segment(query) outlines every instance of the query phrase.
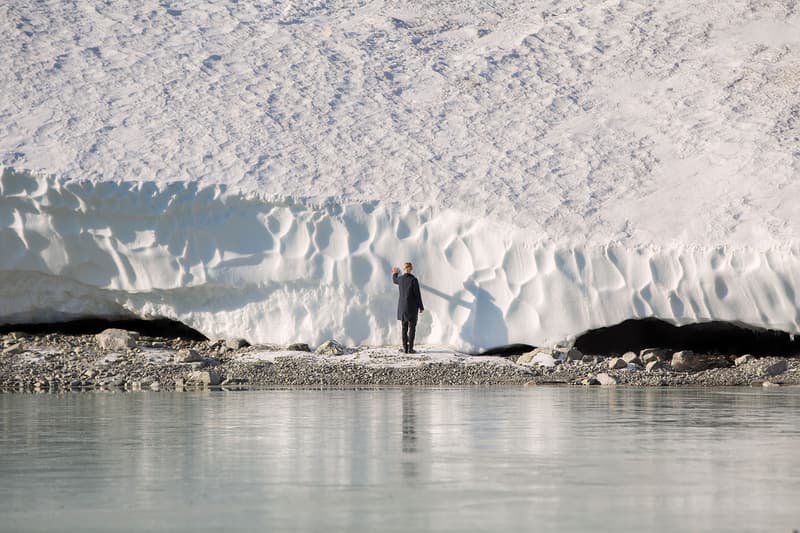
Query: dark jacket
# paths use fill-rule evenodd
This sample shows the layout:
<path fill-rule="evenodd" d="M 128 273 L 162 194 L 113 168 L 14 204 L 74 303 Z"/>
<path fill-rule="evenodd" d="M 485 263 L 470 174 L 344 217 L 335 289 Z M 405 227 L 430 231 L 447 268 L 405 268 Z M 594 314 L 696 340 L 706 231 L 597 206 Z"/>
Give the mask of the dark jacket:
<path fill-rule="evenodd" d="M 392 277 L 394 283 L 399 286 L 399 297 L 397 315 L 397 320 L 417 322 L 418 317 L 418 312 L 424 310 L 418 280 L 412 274 L 408 273 L 401 275 L 394 273 Z"/>

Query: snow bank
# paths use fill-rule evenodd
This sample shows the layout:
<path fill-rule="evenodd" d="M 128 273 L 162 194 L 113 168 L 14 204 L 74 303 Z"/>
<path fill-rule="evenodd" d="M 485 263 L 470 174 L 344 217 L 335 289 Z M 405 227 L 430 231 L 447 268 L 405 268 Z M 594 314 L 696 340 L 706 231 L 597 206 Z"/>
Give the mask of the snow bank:
<path fill-rule="evenodd" d="M 332 337 L 349 344 L 396 344 L 399 334 L 395 319 L 396 289 L 390 278 L 390 267 L 410 259 L 422 284 L 425 307 L 418 329 L 418 341 L 474 350 L 515 342 L 541 345 L 630 318 L 654 316 L 679 324 L 711 320 L 728 320 L 799 333 L 800 313 L 796 291 L 800 277 L 800 250 L 796 247 L 773 248 L 633 247 L 617 242 L 600 245 L 578 245 L 541 240 L 526 231 L 448 209 L 378 203 L 342 204 L 269 199 L 227 191 L 223 185 L 200 188 L 195 184 L 62 182 L 4 169 L 0 189 L 0 322 L 47 321 L 86 315 L 164 317 L 179 320 L 213 338 L 240 336 L 255 342 L 284 343 L 302 341 L 317 344 Z"/>

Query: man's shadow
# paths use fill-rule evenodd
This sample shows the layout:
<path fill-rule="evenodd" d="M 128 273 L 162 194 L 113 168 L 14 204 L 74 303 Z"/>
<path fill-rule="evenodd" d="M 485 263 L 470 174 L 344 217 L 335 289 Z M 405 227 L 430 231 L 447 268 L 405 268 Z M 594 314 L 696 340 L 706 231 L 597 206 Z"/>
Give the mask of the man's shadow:
<path fill-rule="evenodd" d="M 505 345 L 508 341 L 508 332 L 502 310 L 494 302 L 494 297 L 472 280 L 468 280 L 464 285 L 465 290 L 473 295 L 473 301 L 470 302 L 452 295 L 450 295 L 426 285 L 422 285 L 425 290 L 449 301 L 452 306 L 461 306 L 469 309 L 470 313 L 461 330 L 461 337 L 484 349 Z"/>

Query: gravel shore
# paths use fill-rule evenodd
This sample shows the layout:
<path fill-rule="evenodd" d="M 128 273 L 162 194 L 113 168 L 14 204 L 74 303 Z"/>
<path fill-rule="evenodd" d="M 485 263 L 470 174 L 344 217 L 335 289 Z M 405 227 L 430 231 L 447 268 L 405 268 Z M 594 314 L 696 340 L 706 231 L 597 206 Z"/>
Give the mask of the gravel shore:
<path fill-rule="evenodd" d="M 403 354 L 393 347 L 344 347 L 332 341 L 311 352 L 307 345 L 277 346 L 267 345 L 251 346 L 241 340 L 196 341 L 147 337 L 121 330 L 110 330 L 97 335 L 70 336 L 57 334 L 37 335 L 14 333 L 0 336 L 0 392 L 178 390 L 213 387 L 232 388 L 252 388 L 278 386 L 318 386 L 322 387 L 367 386 L 533 385 L 706 386 L 772 386 L 800 384 L 800 359 L 779 357 L 741 358 L 733 355 L 677 353 L 654 349 L 618 357 L 579 354 L 576 350 L 538 350 L 527 355 L 510 357 L 472 356 L 439 347 L 421 347 L 417 354 Z"/>

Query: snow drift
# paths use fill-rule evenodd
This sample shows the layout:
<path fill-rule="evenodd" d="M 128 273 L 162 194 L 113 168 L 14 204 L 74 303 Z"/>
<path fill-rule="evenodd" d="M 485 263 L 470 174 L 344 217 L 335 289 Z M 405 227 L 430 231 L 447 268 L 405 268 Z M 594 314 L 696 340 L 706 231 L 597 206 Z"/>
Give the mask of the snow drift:
<path fill-rule="evenodd" d="M 51 321 L 89 315 L 165 317 L 179 320 L 211 337 L 240 336 L 256 342 L 304 341 L 316 344 L 333 337 L 352 344 L 388 344 L 396 341 L 395 290 L 389 275 L 391 266 L 409 259 L 416 264 L 426 307 L 418 327 L 420 341 L 476 350 L 516 342 L 547 344 L 590 329 L 632 318 L 656 316 L 679 324 L 711 320 L 733 320 L 797 333 L 800 313 L 794 285 L 800 277 L 800 256 L 796 248 L 757 249 L 720 247 L 631 248 L 617 242 L 601 246 L 567 246 L 541 240 L 517 228 L 450 210 L 385 204 L 315 204 L 230 193 L 221 186 L 199 188 L 193 183 L 63 183 L 6 169 L 0 182 L 0 248 L 0 304 L 4 321 Z"/>

